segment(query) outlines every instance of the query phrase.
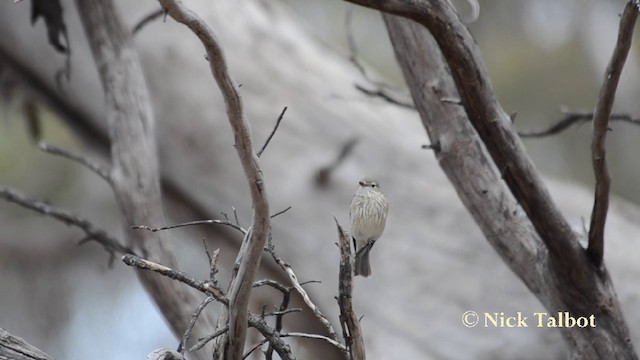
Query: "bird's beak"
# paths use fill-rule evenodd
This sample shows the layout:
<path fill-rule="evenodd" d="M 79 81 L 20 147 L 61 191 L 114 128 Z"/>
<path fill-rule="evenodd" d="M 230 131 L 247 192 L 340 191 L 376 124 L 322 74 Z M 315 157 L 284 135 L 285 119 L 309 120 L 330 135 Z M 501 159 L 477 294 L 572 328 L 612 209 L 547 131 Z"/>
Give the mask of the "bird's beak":
<path fill-rule="evenodd" d="M 364 187 L 366 185 L 363 181 L 359 181 L 359 185 Z"/>

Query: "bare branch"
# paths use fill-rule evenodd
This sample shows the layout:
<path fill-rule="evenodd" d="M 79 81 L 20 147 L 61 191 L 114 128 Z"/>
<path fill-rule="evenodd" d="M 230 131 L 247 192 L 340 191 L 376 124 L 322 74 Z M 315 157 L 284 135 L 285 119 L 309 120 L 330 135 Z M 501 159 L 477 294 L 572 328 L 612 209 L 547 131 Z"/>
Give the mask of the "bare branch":
<path fill-rule="evenodd" d="M 278 117 L 275 125 L 272 131 L 266 140 L 261 149 L 257 152 L 257 157 L 260 157 L 270 142 L 278 128 L 288 107 L 286 105 Z"/>
<path fill-rule="evenodd" d="M 163 22 L 164 21 L 166 21 L 166 15 L 165 11 L 161 8 L 150 13 L 136 23 L 137 24 L 133 27 L 132 32 L 134 35 L 138 32 L 145 26 L 149 23 L 162 16 L 164 16 Z"/>
<path fill-rule="evenodd" d="M 64 223 L 69 226 L 74 226 L 82 230 L 86 234 L 81 243 L 91 240 L 95 241 L 102 245 L 106 251 L 113 256 L 116 254 L 133 254 L 134 250 L 124 245 L 116 238 L 108 233 L 108 232 L 93 225 L 91 221 L 71 213 L 65 210 L 60 209 L 40 200 L 30 198 L 23 194 L 15 190 L 4 187 L 0 187 L 0 197 L 8 201 L 47 216 L 51 217 Z"/>
<path fill-rule="evenodd" d="M 193 328 L 200 314 L 208 304 L 215 300 L 213 296 L 208 296 L 203 301 L 196 309 L 182 338 L 178 346 L 177 350 L 180 354 L 184 355 L 185 350 Z"/>
<path fill-rule="evenodd" d="M 639 9 L 637 1 L 629 1 L 625 7 L 620 22 L 620 27 L 617 42 L 605 74 L 603 83 L 600 92 L 593 119 L 592 150 L 592 160 L 596 182 L 595 193 L 595 199 L 591 216 L 589 235 L 589 241 L 587 253 L 597 268 L 602 264 L 604 248 L 604 229 L 608 210 L 610 186 L 611 181 L 606 160 L 606 139 L 609 123 L 609 119 L 612 109 L 618 84 L 631 44 Z"/>
<path fill-rule="evenodd" d="M 364 360 L 366 357 L 363 337 L 358 318 L 353 307 L 352 296 L 353 298 L 353 275 L 351 259 L 351 243 L 348 235 L 342 228 L 335 217 L 334 218 L 338 232 L 339 242 L 338 242 L 340 253 L 339 290 L 338 303 L 340 311 L 340 318 L 346 345 L 353 360 Z"/>
<path fill-rule="evenodd" d="M 44 142 L 40 142 L 39 147 L 41 150 L 48 153 L 66 158 L 85 166 L 106 181 L 107 183 L 112 184 L 111 176 L 108 170 L 97 164 L 86 157 L 78 153 L 74 153 L 73 151 L 48 144 Z"/>
<path fill-rule="evenodd" d="M 440 144 L 441 151 L 434 154 L 465 205 L 494 249 L 547 308 L 550 312 L 565 311 L 584 314 L 596 314 L 599 327 L 587 330 L 566 328 L 561 330 L 573 349 L 573 357 L 582 359 L 617 358 L 635 358 L 633 346 L 628 340 L 630 335 L 606 270 L 596 272 L 575 235 L 562 234 L 557 238 L 542 239 L 544 234 L 553 234 L 559 224 L 554 217 L 547 219 L 549 227 L 541 231 L 538 227 L 547 224 L 543 219 L 534 227 L 529 213 L 521 210 L 522 199 L 517 197 L 508 182 L 513 180 L 505 169 L 516 165 L 501 163 L 489 156 L 487 141 L 477 130 L 478 113 L 487 107 L 499 107 L 488 81 L 477 46 L 465 29 L 452 23 L 449 15 L 443 15 L 442 1 L 388 1 L 371 1 L 372 6 L 381 4 L 393 8 L 394 13 L 416 20 L 412 21 L 387 14 L 383 15 L 398 60 L 432 144 Z M 502 111 L 484 114 L 488 127 L 505 128 L 515 132 L 511 119 Z M 436 18 L 430 18 L 436 23 L 429 26 L 417 18 L 421 11 L 438 5 Z M 509 142 L 506 146 L 498 146 L 494 150 L 506 152 L 516 151 L 522 145 Z M 461 98 L 464 107 L 440 101 L 443 97 Z M 410 15 L 411 10 L 400 10 L 406 4 L 419 8 L 418 14 Z M 569 246 L 569 256 L 565 258 L 559 247 Z M 469 98 L 473 101 L 479 100 L 485 104 L 469 106 Z M 532 270 L 531 264 L 543 265 Z M 460 91 L 465 91 L 467 95 L 461 96 Z"/>
<path fill-rule="evenodd" d="M 282 310 L 267 312 L 263 314 L 264 317 L 273 316 L 277 316 L 280 320 L 282 316 L 291 313 L 303 312 L 301 308 L 288 308 L 287 310 L 286 306 L 287 306 L 283 300 L 283 306 L 282 304 L 281 307 Z M 276 330 L 279 331 L 283 328 L 280 324 L 280 329 L 278 329 L 278 325 L 276 323 Z M 285 309 L 282 309 L 284 305 Z"/>
<path fill-rule="evenodd" d="M 189 349 L 189 352 L 192 352 L 198 350 L 208 343 L 210 341 L 227 332 L 229 328 L 227 326 L 201 339 L 193 346 Z"/>
<path fill-rule="evenodd" d="M 279 336 L 284 337 L 300 337 L 314 339 L 318 339 L 323 340 L 334 346 L 343 352 L 346 352 L 347 350 L 344 345 L 332 339 L 322 335 L 305 333 L 297 332 L 290 332 L 288 333 L 284 333 Z M 358 359 L 356 358 L 354 357 L 354 359 Z"/>
<path fill-rule="evenodd" d="M 415 106 L 411 103 L 407 103 L 400 100 L 395 99 L 384 91 L 384 89 L 380 88 L 374 90 L 370 90 L 365 88 L 361 85 L 355 84 L 355 88 L 366 95 L 373 97 L 377 97 L 382 99 L 389 103 L 393 104 L 406 109 L 415 110 Z"/>
<path fill-rule="evenodd" d="M 578 125 L 592 121 L 594 114 L 593 112 L 571 112 L 568 111 L 564 112 L 565 116 L 547 129 L 540 131 L 519 131 L 518 134 L 521 138 L 539 138 L 558 134 L 563 131 L 574 125 Z M 628 114 L 611 114 L 608 121 L 615 122 L 613 121 L 626 122 L 635 125 L 640 125 L 640 118 L 635 118 Z"/>
<path fill-rule="evenodd" d="M 273 244 L 269 244 L 265 251 L 269 252 L 274 260 L 285 272 L 288 276 L 293 286 L 303 299 L 303 300 L 328 331 L 330 338 L 339 343 L 340 341 L 338 334 L 336 333 L 327 317 L 322 313 L 319 307 L 315 305 L 307 293 L 299 282 L 296 275 L 290 265 L 280 258 L 275 252 Z"/>
<path fill-rule="evenodd" d="M 289 345 L 284 342 L 281 338 L 279 333 L 269 326 L 264 319 L 257 315 L 253 314 L 248 314 L 249 325 L 259 331 L 273 347 L 282 360 L 292 360 L 297 358 L 292 354 Z"/>
<path fill-rule="evenodd" d="M 33 346 L 21 338 L 13 335 L 0 327 L 0 359 L 25 360 L 53 360 L 53 357 L 52 357 Z"/>
<path fill-rule="evenodd" d="M 269 279 L 264 279 L 254 282 L 253 287 L 256 287 L 269 286 L 279 291 L 284 294 L 289 293 L 290 289 L 281 284 L 276 281 Z"/>
<path fill-rule="evenodd" d="M 209 261 L 210 272 L 209 276 L 209 280 L 215 285 L 217 285 L 217 281 L 215 277 L 215 276 L 218 272 L 218 261 L 220 249 L 218 248 L 211 253 L 209 251 L 204 238 L 203 239 L 203 245 L 205 249 L 205 252 Z"/>
<path fill-rule="evenodd" d="M 230 302 L 229 311 L 229 344 L 226 359 L 240 359 L 243 354 L 243 348 L 245 343 L 249 300 L 253 281 L 261 260 L 262 253 L 270 227 L 270 212 L 263 179 L 258 160 L 253 148 L 249 126 L 244 114 L 241 100 L 229 75 L 225 58 L 216 38 L 212 30 L 196 14 L 184 7 L 180 1 L 170 0 L 160 0 L 162 7 L 171 17 L 189 27 L 200 39 L 205 47 L 211 70 L 224 98 L 228 116 L 234 134 L 236 150 L 242 164 L 249 185 L 254 213 L 253 215 L 251 237 L 246 237 L 238 256 L 242 261 L 236 277 L 232 279 L 229 295 Z"/>
<path fill-rule="evenodd" d="M 146 260 L 134 255 L 127 254 L 122 257 L 122 261 L 127 265 L 136 267 L 143 270 L 151 270 L 169 278 L 183 283 L 199 291 L 212 296 L 219 302 L 225 305 L 229 305 L 229 301 L 225 296 L 223 290 L 209 282 L 201 281 L 184 272 L 175 270 L 169 267 L 147 260 Z"/>
<path fill-rule="evenodd" d="M 272 219 L 287 212 L 288 211 L 293 207 L 289 206 L 288 207 L 272 215 L 271 216 Z"/>
<path fill-rule="evenodd" d="M 242 359 L 246 359 L 249 356 L 256 350 L 268 342 L 266 338 L 260 341 L 253 346 L 243 355 Z"/>
<path fill-rule="evenodd" d="M 131 228 L 135 230 L 139 230 L 141 229 L 150 231 L 154 232 L 172 229 L 189 226 L 199 225 L 214 224 L 219 224 L 229 226 L 241 232 L 243 235 L 247 233 L 247 230 L 238 225 L 231 222 L 227 220 L 219 220 L 211 219 L 209 220 L 200 220 L 187 222 L 178 224 L 170 225 L 162 227 L 154 228 L 144 225 L 133 225 Z"/>

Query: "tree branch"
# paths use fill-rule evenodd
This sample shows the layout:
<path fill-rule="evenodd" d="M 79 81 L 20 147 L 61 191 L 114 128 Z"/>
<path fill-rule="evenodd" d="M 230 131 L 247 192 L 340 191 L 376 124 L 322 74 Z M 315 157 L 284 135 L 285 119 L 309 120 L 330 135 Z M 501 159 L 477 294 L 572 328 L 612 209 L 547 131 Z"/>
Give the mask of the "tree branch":
<path fill-rule="evenodd" d="M 545 130 L 537 131 L 518 131 L 518 135 L 522 138 L 540 138 L 558 134 L 563 131 L 572 126 L 592 121 L 594 114 L 593 112 L 582 112 L 564 111 L 565 116 Z M 640 125 L 640 118 L 635 118 L 628 114 L 611 114 L 609 117 L 609 121 L 614 122 L 616 121 L 629 123 L 633 125 Z"/>
<path fill-rule="evenodd" d="M 638 1 L 629 1 L 625 7 L 621 18 L 617 42 L 606 71 L 593 118 L 592 149 L 592 160 L 596 182 L 595 191 L 595 199 L 591 216 L 587 254 L 596 266 L 600 267 L 603 261 L 604 245 L 604 231 L 608 208 L 611 179 L 608 170 L 606 155 L 606 138 L 608 130 L 610 117 L 618 84 L 631 44 L 638 13 Z"/>
<path fill-rule="evenodd" d="M 345 335 L 345 342 L 352 360 L 365 360 L 366 356 L 363 336 L 358 317 L 353 308 L 352 297 L 353 299 L 353 289 L 352 285 L 353 279 L 353 274 L 351 262 L 351 243 L 347 234 L 342 228 L 335 217 L 334 218 L 338 232 L 340 256 L 339 285 L 339 291 L 338 302 L 340 313 L 341 326 Z"/>
<path fill-rule="evenodd" d="M 52 357 L 26 342 L 21 338 L 13 335 L 0 327 L 0 359 L 23 360 L 53 360 L 53 357 Z"/>
<path fill-rule="evenodd" d="M 126 265 L 136 267 L 143 270 L 150 270 L 169 278 L 183 283 L 201 292 L 212 296 L 219 302 L 225 305 L 229 305 L 229 301 L 224 294 L 223 290 L 209 282 L 202 281 L 184 272 L 175 270 L 169 267 L 156 263 L 152 261 L 146 260 L 134 255 L 127 254 L 122 256 L 122 260 Z"/>
<path fill-rule="evenodd" d="M 109 171 L 105 168 L 92 161 L 86 157 L 78 153 L 72 152 L 72 151 L 48 144 L 44 142 L 40 142 L 39 147 L 41 150 L 50 154 L 60 156 L 66 158 L 82 165 L 89 169 L 99 176 L 108 183 L 112 185 L 111 175 L 110 177 Z"/>
<path fill-rule="evenodd" d="M 235 137 L 235 146 L 248 182 L 254 211 L 250 237 L 246 237 L 237 256 L 242 259 L 237 275 L 233 278 L 230 287 L 229 325 L 227 359 L 242 359 L 246 335 L 248 308 L 252 285 L 261 260 L 262 253 L 270 226 L 269 206 L 264 186 L 264 182 L 256 154 L 253 149 L 249 125 L 244 114 L 241 100 L 229 75 L 224 54 L 212 30 L 196 14 L 184 7 L 180 1 L 160 0 L 161 5 L 168 14 L 177 21 L 184 24 L 197 35 L 205 47 L 211 70 L 224 98 L 228 116 Z"/>
<path fill-rule="evenodd" d="M 328 332 L 331 339 L 339 343 L 340 341 L 339 337 L 327 317 L 323 314 L 318 306 L 314 304 L 308 294 L 300 284 L 296 275 L 290 265 L 279 257 L 275 252 L 273 245 L 271 243 L 264 249 L 271 254 L 274 260 L 288 276 L 293 286 L 300 295 L 305 303 L 324 326 Z"/>
<path fill-rule="evenodd" d="M 260 157 L 265 150 L 268 145 L 276 132 L 284 116 L 284 115 L 288 108 L 286 105 L 278 117 L 275 125 L 273 129 L 263 145 L 257 154 L 257 157 Z"/>
<path fill-rule="evenodd" d="M 346 0 L 354 3 L 409 18 L 425 26 L 435 38 L 447 62 L 469 119 L 485 145 L 508 187 L 524 210 L 545 243 L 555 263 L 579 263 L 570 276 L 583 277 L 588 271 L 582 260 L 583 252 L 569 225 L 553 202 L 548 191 L 527 154 L 509 117 L 499 105 L 492 88 L 476 42 L 467 28 L 460 20 L 452 6 L 446 0 L 420 1 L 398 0 Z"/>
<path fill-rule="evenodd" d="M 435 155 L 463 202 L 482 230 L 489 242 L 509 266 L 551 312 L 569 311 L 573 314 L 594 314 L 598 320 L 598 327 L 591 329 L 563 329 L 562 333 L 572 348 L 572 357 L 584 359 L 615 358 L 636 359 L 622 312 L 606 270 L 596 270 L 573 234 L 565 243 L 562 237 L 543 240 L 542 234 L 552 234 L 559 225 L 556 219 L 550 219 L 553 223 L 543 231 L 539 230 L 541 223 L 534 227 L 530 213 L 523 211 L 522 200 L 512 188 L 503 164 L 488 156 L 489 145 L 474 122 L 466 119 L 477 114 L 476 110 L 470 110 L 465 99 L 458 91 L 469 92 L 469 87 L 477 89 L 478 71 L 487 82 L 486 73 L 475 68 L 481 61 L 478 50 L 459 53 L 450 48 L 458 46 L 457 50 L 476 48 L 472 37 L 457 33 L 461 30 L 440 15 L 436 20 L 438 29 L 429 34 L 422 21 L 408 21 L 385 13 L 384 17 L 395 52 L 419 113 L 432 143 L 439 147 Z M 415 19 L 419 15 L 411 16 L 399 9 L 407 1 L 368 2 L 380 6 L 393 7 L 394 12 Z M 494 127 L 504 126 L 512 131 L 508 117 L 502 112 L 503 120 L 493 117 L 486 117 Z M 494 95 L 466 94 L 473 99 L 490 100 L 484 107 L 498 106 Z M 419 7 L 443 6 L 435 0 L 428 2 L 411 2 L 410 6 Z M 576 258 L 569 254 L 564 259 L 559 248 L 568 246 Z M 460 97 L 465 108 L 444 99 Z M 519 143 L 501 150 L 507 152 L 521 147 Z M 474 59 L 447 59 L 463 55 Z M 466 71 L 470 75 L 466 78 L 459 76 Z M 460 42 L 464 44 L 442 44 L 445 42 Z M 551 240 L 565 244 L 548 244 Z M 455 30 L 455 34 L 445 34 Z"/>
<path fill-rule="evenodd" d="M 47 216 L 51 217 L 64 223 L 69 226 L 75 226 L 85 232 L 85 241 L 93 240 L 101 244 L 112 257 L 116 254 L 132 254 L 135 252 L 130 248 L 122 244 L 119 240 L 112 236 L 106 231 L 95 226 L 89 220 L 53 206 L 45 202 L 31 198 L 15 190 L 4 187 L 0 187 L 0 197 L 8 201 Z"/>

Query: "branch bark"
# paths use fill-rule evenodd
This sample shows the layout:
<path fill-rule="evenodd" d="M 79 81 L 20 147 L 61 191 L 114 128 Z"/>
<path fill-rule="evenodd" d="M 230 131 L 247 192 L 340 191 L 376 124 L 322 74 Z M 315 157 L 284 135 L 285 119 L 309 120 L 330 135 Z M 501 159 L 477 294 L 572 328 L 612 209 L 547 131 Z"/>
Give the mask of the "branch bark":
<path fill-rule="evenodd" d="M 606 138 L 609 127 L 609 123 L 618 84 L 631 44 L 634 30 L 638 15 L 638 2 L 634 0 L 627 3 L 622 14 L 617 42 L 606 71 L 593 118 L 592 149 L 592 162 L 596 181 L 595 192 L 595 198 L 591 217 L 587 253 L 597 267 L 602 266 L 604 250 L 604 231 L 608 209 L 611 179 L 608 169 L 606 157 Z"/>
<path fill-rule="evenodd" d="M 606 270 L 597 271 L 588 260 L 577 239 L 557 210 L 524 151 L 513 127 L 495 99 L 480 59 L 479 51 L 467 30 L 454 16 L 453 10 L 440 2 L 367 1 L 359 3 L 412 18 L 431 30 L 434 39 L 419 25 L 388 15 L 384 16 L 396 54 L 436 153 L 441 166 L 456 188 L 460 197 L 495 249 L 550 311 L 569 311 L 574 314 L 594 314 L 599 319 L 597 328 L 585 330 L 565 329 L 564 336 L 571 345 L 574 358 L 636 358 L 622 314 Z M 457 89 L 467 110 L 444 100 L 456 96 Z M 554 217 L 546 220 L 547 214 L 534 213 L 550 207 L 554 209 Z M 532 195 L 523 193 L 525 184 L 529 184 L 538 197 L 530 199 Z M 478 116 L 478 112 L 487 117 Z"/>
<path fill-rule="evenodd" d="M 162 7 L 172 18 L 185 25 L 198 36 L 206 50 L 211 71 L 223 96 L 229 121 L 233 131 L 236 149 L 249 185 L 254 212 L 253 216 L 250 236 L 245 236 L 238 255 L 240 266 L 230 285 L 229 298 L 230 302 L 228 310 L 229 318 L 229 329 L 228 336 L 224 336 L 229 342 L 226 352 L 226 359 L 242 359 L 246 337 L 248 309 L 252 285 L 261 261 L 262 253 L 270 227 L 270 212 L 262 175 L 257 156 L 254 151 L 248 122 L 245 116 L 241 99 L 229 74 L 224 54 L 211 28 L 193 12 L 184 7 L 180 1 L 160 0 Z"/>
<path fill-rule="evenodd" d="M 26 342 L 21 338 L 13 335 L 0 327 L 0 359 L 25 360 L 53 360 L 52 357 Z"/>

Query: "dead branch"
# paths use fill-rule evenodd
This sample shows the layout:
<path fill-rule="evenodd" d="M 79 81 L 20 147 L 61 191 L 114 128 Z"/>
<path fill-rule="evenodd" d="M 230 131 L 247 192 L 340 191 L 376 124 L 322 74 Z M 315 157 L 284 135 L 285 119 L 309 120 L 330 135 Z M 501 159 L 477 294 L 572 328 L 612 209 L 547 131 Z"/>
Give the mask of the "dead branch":
<path fill-rule="evenodd" d="M 194 345 L 188 350 L 191 352 L 198 350 L 208 343 L 210 341 L 214 339 L 227 332 L 228 330 L 228 326 L 226 326 L 221 329 L 218 330 L 212 334 L 208 335 L 201 339 Z"/>
<path fill-rule="evenodd" d="M 260 157 L 265 150 L 268 145 L 276 132 L 279 126 L 288 107 L 286 106 L 285 106 L 280 114 L 277 119 L 276 124 L 263 145 L 257 154 L 257 157 Z"/>
<path fill-rule="evenodd" d="M 0 327 L 0 359 L 25 360 L 53 360 L 52 357 L 31 345 L 21 338 L 13 335 Z"/>
<path fill-rule="evenodd" d="M 352 300 L 353 296 L 353 275 L 351 259 L 351 244 L 349 240 L 350 237 L 342 228 L 335 217 L 334 218 L 338 232 L 338 242 L 340 253 L 339 288 L 338 304 L 340 311 L 340 318 L 346 345 L 352 360 L 362 360 L 366 359 L 365 349 L 363 337 L 358 317 L 353 308 L 353 304 Z"/>
<path fill-rule="evenodd" d="M 602 265 L 604 249 L 604 231 L 608 209 L 611 178 L 608 171 L 606 156 L 606 140 L 609 124 L 609 119 L 612 109 L 618 84 L 631 44 L 639 9 L 638 1 L 628 1 L 625 7 L 620 22 L 618 37 L 613 53 L 604 76 L 604 81 L 601 88 L 593 119 L 592 149 L 592 160 L 596 182 L 595 191 L 595 199 L 591 216 L 587 253 L 597 268 Z"/>
<path fill-rule="evenodd" d="M 303 300 L 324 326 L 328 332 L 331 339 L 338 343 L 341 343 L 339 337 L 328 319 L 321 311 L 319 307 L 315 305 L 305 290 L 300 284 L 295 273 L 290 265 L 279 257 L 275 252 L 275 248 L 271 242 L 264 250 L 270 253 L 275 262 L 279 265 L 289 278 L 293 286 L 303 299 Z M 341 350 L 346 353 L 346 348 L 342 347 Z"/>
<path fill-rule="evenodd" d="M 186 350 L 186 345 L 189 339 L 194 326 L 198 318 L 205 307 L 215 299 L 213 296 L 207 296 L 203 302 L 196 309 L 182 338 L 180 342 L 176 351 L 184 356 L 185 348 Z"/>
<path fill-rule="evenodd" d="M 506 262 L 550 311 L 571 311 L 577 314 L 596 314 L 599 320 L 599 327 L 587 330 L 563 329 L 563 333 L 572 347 L 573 355 L 587 359 L 609 358 L 636 358 L 627 328 L 609 278 L 604 270 L 596 272 L 577 239 L 566 226 L 566 220 L 553 216 L 530 214 L 553 204 L 538 177 L 528 180 L 527 174 L 534 171 L 518 140 L 510 118 L 502 111 L 492 91 L 476 45 L 467 30 L 456 21 L 443 1 L 425 1 L 409 2 L 399 1 L 365 1 L 361 3 L 410 18 L 413 22 L 385 14 L 384 18 L 398 59 L 432 144 L 440 144 L 440 151 L 435 154 L 465 205 L 482 229 L 487 239 Z M 536 192 L 541 191 L 544 197 L 535 201 L 542 207 L 530 207 L 525 189 L 530 180 Z M 459 94 L 464 107 L 439 101 L 445 97 L 457 97 Z M 530 264 L 542 264 L 533 270 Z M 562 231 L 557 237 L 552 236 L 556 231 Z M 495 137 L 487 139 L 488 133 Z"/>
<path fill-rule="evenodd" d="M 445 0 L 412 2 L 400 0 L 383 1 L 369 0 L 346 0 L 351 2 L 390 13 L 410 18 L 426 27 L 435 38 L 451 70 L 451 74 L 460 94 L 461 99 L 471 122 L 488 150 L 493 160 L 502 173 L 504 180 L 522 207 L 549 249 L 551 255 L 557 263 L 581 263 L 582 267 L 575 269 L 573 276 L 582 276 L 588 271 L 581 260 L 583 253 L 568 223 L 552 200 L 548 191 L 519 138 L 509 117 L 500 106 L 495 96 L 485 67 L 481 59 L 479 48 L 468 29 L 460 20 L 454 9 Z"/>
<path fill-rule="evenodd" d="M 122 260 L 126 265 L 136 267 L 142 270 L 149 270 L 160 274 L 171 279 L 176 280 L 189 286 L 203 293 L 213 296 L 215 300 L 225 305 L 229 305 L 229 301 L 226 297 L 222 289 L 208 282 L 202 281 L 184 272 L 173 269 L 167 266 L 162 265 L 152 261 L 146 260 L 134 255 L 127 254 L 122 256 Z"/>
<path fill-rule="evenodd" d="M 257 315 L 253 314 L 248 314 L 249 325 L 254 328 L 258 330 L 273 347 L 276 352 L 277 352 L 281 359 L 286 360 L 292 360 L 296 359 L 296 358 L 291 351 L 290 346 L 283 341 L 279 333 L 269 326 L 264 319 Z"/>
<path fill-rule="evenodd" d="M 518 134 L 521 138 L 541 138 L 558 134 L 572 126 L 578 125 L 592 121 L 594 114 L 593 112 L 582 112 L 562 111 L 565 115 L 564 117 L 553 124 L 547 129 L 539 131 L 519 131 Z M 640 118 L 635 118 L 629 114 L 611 114 L 609 117 L 609 121 L 614 122 L 625 122 L 634 125 L 640 125 Z"/>
<path fill-rule="evenodd" d="M 189 226 L 199 225 L 214 224 L 219 224 L 228 226 L 240 231 L 243 235 L 247 233 L 247 230 L 238 225 L 231 222 L 227 220 L 222 220 L 211 219 L 207 220 L 199 220 L 193 221 L 177 224 L 160 227 L 154 228 L 144 225 L 134 225 L 130 228 L 137 230 L 147 230 L 153 232 L 161 231 Z"/>
<path fill-rule="evenodd" d="M 108 183 L 112 184 L 111 177 L 109 173 L 109 170 L 99 165 L 82 154 L 76 153 L 70 150 L 51 145 L 44 142 L 40 142 L 39 147 L 41 150 L 50 154 L 60 156 L 66 158 L 82 165 L 92 171 L 99 176 Z"/>
<path fill-rule="evenodd" d="M 244 114 L 241 100 L 229 75 L 222 49 L 219 45 L 213 31 L 194 13 L 184 7 L 180 1 L 160 0 L 163 9 L 174 19 L 190 28 L 199 38 L 205 47 L 213 75 L 223 95 L 230 124 L 233 130 L 235 141 L 235 146 L 249 184 L 254 212 L 253 216 L 251 236 L 246 238 L 238 255 L 242 260 L 237 276 L 233 278 L 230 288 L 229 325 L 228 341 L 230 345 L 226 353 L 228 359 L 240 359 L 243 354 L 243 349 L 246 337 L 247 318 L 251 287 L 261 260 L 262 252 L 266 241 L 270 226 L 269 206 L 265 190 L 264 183 L 258 160 L 253 148 L 249 126 Z"/>
<path fill-rule="evenodd" d="M 111 235 L 106 231 L 97 227 L 90 221 L 66 210 L 55 207 L 43 201 L 31 198 L 15 190 L 4 187 L 0 187 L 0 197 L 8 201 L 39 213 L 48 216 L 64 223 L 69 226 L 73 226 L 82 230 L 86 235 L 82 242 L 91 240 L 95 241 L 103 246 L 106 251 L 113 257 L 117 254 L 134 254 L 135 252 L 130 248 L 122 244 L 120 240 Z"/>
<path fill-rule="evenodd" d="M 164 15 L 163 21 L 166 21 L 166 15 L 165 11 L 161 8 L 150 13 L 137 22 L 135 26 L 133 27 L 132 32 L 134 35 L 138 32 L 144 27 L 148 24 L 160 17 Z"/>

